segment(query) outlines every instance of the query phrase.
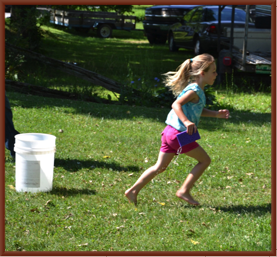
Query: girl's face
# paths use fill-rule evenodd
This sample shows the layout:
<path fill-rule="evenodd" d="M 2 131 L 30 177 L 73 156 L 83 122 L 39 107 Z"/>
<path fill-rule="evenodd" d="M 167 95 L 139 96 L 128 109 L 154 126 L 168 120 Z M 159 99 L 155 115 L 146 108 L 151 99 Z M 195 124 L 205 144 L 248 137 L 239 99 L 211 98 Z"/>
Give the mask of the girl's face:
<path fill-rule="evenodd" d="M 206 72 L 204 72 L 203 81 L 204 79 L 205 84 L 212 85 L 213 85 L 215 80 L 217 76 L 218 75 L 216 71 L 216 67 L 215 63 L 212 63 L 210 66 L 209 70 Z"/>

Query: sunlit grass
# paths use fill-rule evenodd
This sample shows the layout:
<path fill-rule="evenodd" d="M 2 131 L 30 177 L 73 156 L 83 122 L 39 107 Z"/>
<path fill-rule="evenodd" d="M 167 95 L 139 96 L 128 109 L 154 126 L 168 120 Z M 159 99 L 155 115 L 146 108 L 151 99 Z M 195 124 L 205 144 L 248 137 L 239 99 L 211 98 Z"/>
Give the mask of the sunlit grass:
<path fill-rule="evenodd" d="M 7 151 L 5 156 L 6 198 L 5 225 L 6 251 L 190 251 L 271 251 L 271 115 L 268 110 L 270 103 L 270 95 L 263 94 L 253 95 L 228 94 L 218 91 L 218 98 L 234 106 L 230 120 L 222 120 L 203 118 L 198 128 L 202 138 L 198 141 L 211 157 L 212 164 L 195 185 L 191 193 L 203 204 L 197 208 L 189 206 L 175 197 L 175 193 L 196 162 L 184 156 L 178 158 L 178 165 L 171 163 L 167 170 L 152 181 L 138 194 L 139 207 L 130 205 L 124 195 L 124 191 L 134 183 L 144 170 L 155 163 L 160 148 L 160 133 L 165 126 L 164 122 L 169 108 L 152 108 L 98 104 L 79 101 L 60 100 L 8 92 L 14 116 L 15 127 L 22 133 L 35 132 L 56 135 L 56 147 L 53 190 L 47 193 L 17 193 L 11 186 L 15 187 L 15 169 Z M 267 108 L 263 108 L 256 100 L 258 96 Z M 63 129 L 63 133 L 59 133 L 59 129 Z"/>

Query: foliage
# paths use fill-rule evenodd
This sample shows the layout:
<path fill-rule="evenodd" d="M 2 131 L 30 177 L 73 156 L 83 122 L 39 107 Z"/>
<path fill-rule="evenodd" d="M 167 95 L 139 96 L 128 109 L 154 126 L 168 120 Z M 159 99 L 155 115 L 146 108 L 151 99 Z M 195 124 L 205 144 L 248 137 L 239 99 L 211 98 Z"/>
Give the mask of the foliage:
<path fill-rule="evenodd" d="M 22 64 L 24 61 L 24 56 L 19 54 L 16 54 L 11 51 L 7 51 L 6 49 L 5 58 L 5 78 L 8 79 L 15 81 L 18 81 L 18 74 L 20 73 L 20 69 Z"/>
<path fill-rule="evenodd" d="M 204 91 L 206 98 L 206 104 L 207 108 L 212 109 L 217 109 L 219 104 L 218 103 L 216 97 L 215 91 L 215 87 L 213 86 L 207 86 L 209 85 L 205 86 Z"/>
<path fill-rule="evenodd" d="M 232 69 L 232 73 L 228 74 L 228 73 L 224 74 L 223 79 L 222 77 L 222 82 L 218 87 L 218 88 L 225 89 L 232 92 L 249 92 L 247 93 L 256 92 L 271 92 L 271 76 L 267 74 L 259 74 L 244 72 Z"/>
<path fill-rule="evenodd" d="M 77 10 L 96 11 L 115 12 L 121 13 L 132 12 L 133 5 L 96 5 L 98 6 L 92 5 L 52 5 L 51 7 L 52 9 L 67 10 Z"/>
<path fill-rule="evenodd" d="M 173 102 L 175 99 L 174 95 L 172 93 L 169 89 L 168 87 L 165 87 L 161 88 L 157 88 L 159 89 L 155 90 L 154 95 L 157 99 L 159 101 L 163 102 L 163 104 L 170 106 Z"/>
<path fill-rule="evenodd" d="M 141 22 L 145 19 L 145 9 L 150 6 L 152 5 L 134 5 L 133 8 L 133 12 L 134 14 L 137 18 L 137 23 L 138 21 Z"/>
<path fill-rule="evenodd" d="M 175 99 L 175 98 L 171 91 L 166 87 L 162 88 L 160 88 L 155 91 L 155 95 L 160 102 L 160 105 L 163 101 L 163 103 L 169 106 L 172 104 Z M 215 91 L 214 87 L 210 86 L 205 86 L 204 91 L 206 98 L 206 104 L 207 108 L 211 109 L 215 109 L 218 108 L 219 105 L 216 98 Z"/>
<path fill-rule="evenodd" d="M 9 38 L 6 40 L 11 40 L 13 44 L 25 48 L 34 50 L 39 48 L 42 37 L 40 26 L 37 22 L 37 19 L 40 13 L 37 11 L 35 6 L 25 5 L 14 5 L 12 8 L 12 14 L 10 20 L 10 29 L 13 33 L 13 38 Z"/>
<path fill-rule="evenodd" d="M 36 9 L 35 6 L 25 5 L 27 6 L 17 5 L 12 6 L 12 15 L 10 19 L 5 19 L 5 41 L 16 46 L 26 49 L 35 50 L 39 50 L 42 38 L 42 31 L 40 27 L 45 21 L 46 17 L 41 15 Z M 22 65 L 27 61 L 24 55 L 10 51 L 9 49 L 5 48 L 5 75 L 6 79 L 17 80 L 19 79 L 19 75 L 22 70 Z"/>
<path fill-rule="evenodd" d="M 155 83 L 154 87 L 151 87 L 149 80 L 144 82 L 144 79 L 139 78 L 131 81 L 128 86 L 124 86 L 120 95 L 119 100 L 122 103 L 124 103 L 147 106 L 149 107 L 166 106 L 171 106 L 175 98 L 171 91 L 170 91 L 168 87 L 163 86 L 163 84 L 159 78 L 155 77 L 154 79 Z M 206 106 L 211 109 L 215 109 L 218 107 L 218 103 L 216 99 L 215 91 L 214 87 L 210 86 L 206 86 L 204 90 L 206 98 Z M 138 90 L 139 94 L 134 92 L 134 90 Z"/>

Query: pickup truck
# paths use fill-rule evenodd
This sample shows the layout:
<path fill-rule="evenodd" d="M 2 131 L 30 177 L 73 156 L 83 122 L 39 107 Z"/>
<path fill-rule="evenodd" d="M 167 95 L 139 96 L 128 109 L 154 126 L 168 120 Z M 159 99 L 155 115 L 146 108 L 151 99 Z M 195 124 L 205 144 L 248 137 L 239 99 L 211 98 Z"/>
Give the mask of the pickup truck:
<path fill-rule="evenodd" d="M 149 7 L 145 9 L 145 20 L 143 21 L 144 33 L 148 40 L 150 44 L 165 44 L 167 40 L 168 32 L 171 25 L 182 20 L 184 15 L 194 7 L 197 5 L 154 5 L 156 6 Z"/>

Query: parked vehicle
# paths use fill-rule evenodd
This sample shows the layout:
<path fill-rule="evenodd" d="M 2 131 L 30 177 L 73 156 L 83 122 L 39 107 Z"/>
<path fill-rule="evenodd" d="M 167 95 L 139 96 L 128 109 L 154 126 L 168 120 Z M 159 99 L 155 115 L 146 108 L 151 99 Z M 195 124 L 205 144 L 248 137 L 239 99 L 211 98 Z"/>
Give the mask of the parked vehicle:
<path fill-rule="evenodd" d="M 247 37 L 245 38 L 245 28 L 234 28 L 233 33 L 233 38 L 232 53 L 230 53 L 231 59 L 232 67 L 242 71 L 261 74 L 271 74 L 271 29 L 249 28 L 247 32 Z M 231 28 L 226 28 L 225 33 L 227 37 L 230 37 L 231 32 Z M 244 44 L 246 47 L 245 62 L 243 62 L 243 48 Z"/>
<path fill-rule="evenodd" d="M 160 43 L 162 44 L 166 43 L 167 39 L 167 34 L 169 29 L 171 25 L 182 20 L 184 15 L 190 10 L 197 5 L 157 5 L 145 9 L 145 20 L 143 21 L 144 33 L 148 40 L 150 44 L 156 43 Z"/>
<path fill-rule="evenodd" d="M 267 84 L 271 85 L 271 29 L 263 28 L 248 28 L 248 24 L 247 19 L 245 23 L 245 28 L 235 28 L 226 27 L 224 30 L 225 36 L 231 40 L 229 42 L 221 41 L 219 42 L 225 47 L 219 53 L 217 62 L 218 64 L 217 68 L 218 76 L 217 78 L 219 83 L 226 73 L 232 73 L 236 70 L 240 70 L 239 74 L 243 76 L 250 74 L 254 76 L 256 75 L 264 78 Z M 250 17 L 250 7 L 248 4 L 246 7 L 246 17 Z"/>
<path fill-rule="evenodd" d="M 270 29 L 271 27 L 271 5 L 256 5 L 255 14 L 255 22 L 256 28 L 265 28 Z"/>
<path fill-rule="evenodd" d="M 199 6 L 194 8 L 185 15 L 182 22 L 179 22 L 172 25 L 169 31 L 168 38 L 170 51 L 177 51 L 179 48 L 194 49 L 195 55 L 202 54 L 200 53 L 213 51 L 217 49 L 218 35 L 218 20 L 219 6 Z M 232 11 L 232 7 L 225 6 L 221 13 L 221 24 L 220 31 L 223 38 L 223 32 L 226 27 L 231 27 Z M 234 21 L 234 27 L 244 28 L 246 16 L 246 12 L 241 9 L 235 8 Z M 254 23 L 249 22 L 248 24 L 249 28 L 256 27 Z"/>
<path fill-rule="evenodd" d="M 254 24 L 255 20 L 255 11 L 256 5 L 249 5 L 249 17 L 252 23 L 253 22 Z M 246 9 L 247 5 L 235 5 L 235 7 L 243 10 L 246 11 Z M 227 5 L 231 7 L 234 5 Z"/>
<path fill-rule="evenodd" d="M 61 10 L 42 8 L 36 8 L 42 12 L 46 10 L 50 12 L 50 23 L 71 28 L 74 28 L 81 31 L 87 32 L 91 29 L 97 29 L 98 36 L 104 38 L 108 38 L 112 36 L 112 29 L 122 30 L 126 30 L 128 31 L 135 30 L 136 22 L 136 16 L 128 16 L 116 13 L 110 12 L 95 12 L 89 11 Z"/>

